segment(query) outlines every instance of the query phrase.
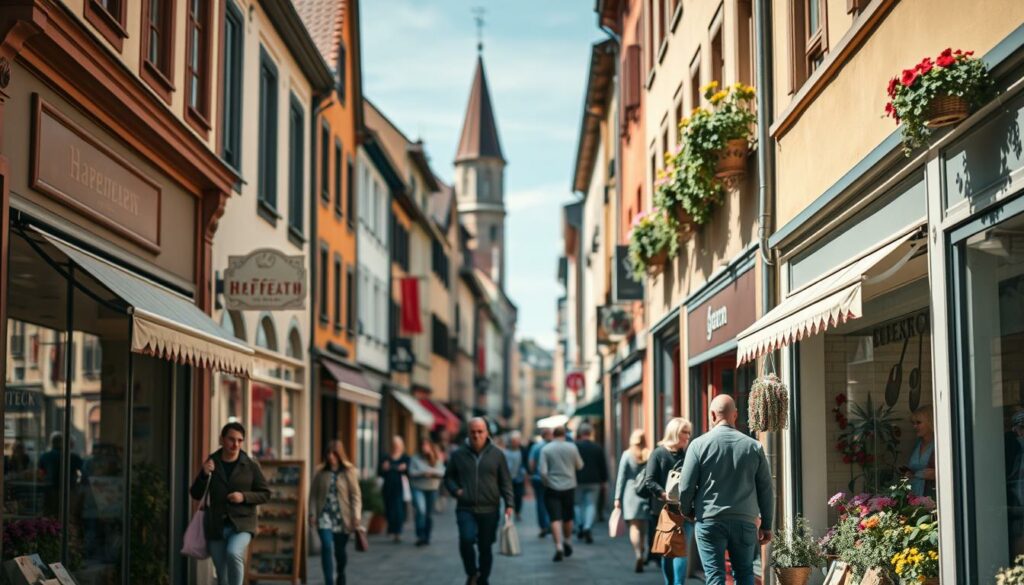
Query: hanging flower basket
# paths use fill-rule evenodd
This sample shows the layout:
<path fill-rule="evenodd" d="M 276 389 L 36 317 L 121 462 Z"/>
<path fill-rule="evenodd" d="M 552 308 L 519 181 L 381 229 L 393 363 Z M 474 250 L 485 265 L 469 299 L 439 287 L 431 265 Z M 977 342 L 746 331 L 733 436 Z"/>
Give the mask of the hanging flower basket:
<path fill-rule="evenodd" d="M 944 95 L 934 98 L 929 105 L 928 112 L 928 120 L 923 124 L 927 127 L 933 129 L 956 124 L 968 117 L 970 109 L 968 102 L 964 98 L 954 95 Z"/>
<path fill-rule="evenodd" d="M 645 260 L 645 263 L 648 274 L 659 274 L 668 260 L 668 251 L 663 249 L 653 255 Z"/>
<path fill-rule="evenodd" d="M 670 258 L 674 258 L 678 252 L 679 238 L 674 217 L 662 210 L 656 208 L 649 213 L 636 215 L 629 237 L 628 257 L 633 279 L 641 283 L 645 277 L 657 272 Z"/>
<path fill-rule="evenodd" d="M 749 395 L 749 406 L 748 423 L 751 430 L 762 432 L 779 431 L 788 428 L 788 409 L 789 399 L 787 386 L 782 382 L 776 374 L 771 373 L 755 379 Z"/>
<path fill-rule="evenodd" d="M 746 170 L 746 165 L 749 148 L 747 140 L 743 138 L 728 140 L 724 149 L 718 151 L 718 157 L 715 176 L 720 179 L 725 178 L 736 177 L 745 174 Z"/>

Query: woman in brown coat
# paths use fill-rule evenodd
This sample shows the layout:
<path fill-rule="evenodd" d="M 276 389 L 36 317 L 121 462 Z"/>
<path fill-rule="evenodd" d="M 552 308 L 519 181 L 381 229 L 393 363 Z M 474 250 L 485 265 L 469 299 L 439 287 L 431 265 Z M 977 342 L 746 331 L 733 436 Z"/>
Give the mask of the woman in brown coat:
<path fill-rule="evenodd" d="M 344 585 L 347 557 L 345 549 L 350 535 L 357 530 L 362 530 L 360 523 L 362 505 L 357 468 L 347 459 L 341 440 L 332 440 L 327 445 L 324 464 L 313 477 L 309 500 L 309 524 L 316 527 L 321 541 L 321 560 L 326 585 Z M 337 579 L 333 576 L 337 565 Z"/>

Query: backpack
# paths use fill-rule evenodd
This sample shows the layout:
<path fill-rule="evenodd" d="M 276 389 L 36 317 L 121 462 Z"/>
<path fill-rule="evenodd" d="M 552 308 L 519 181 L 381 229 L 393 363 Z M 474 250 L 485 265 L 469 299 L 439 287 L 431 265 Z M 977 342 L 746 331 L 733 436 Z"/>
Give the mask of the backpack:
<path fill-rule="evenodd" d="M 668 558 L 685 558 L 688 554 L 688 544 L 684 528 L 685 519 L 683 515 L 672 511 L 672 505 L 665 505 L 659 515 L 650 552 Z"/>

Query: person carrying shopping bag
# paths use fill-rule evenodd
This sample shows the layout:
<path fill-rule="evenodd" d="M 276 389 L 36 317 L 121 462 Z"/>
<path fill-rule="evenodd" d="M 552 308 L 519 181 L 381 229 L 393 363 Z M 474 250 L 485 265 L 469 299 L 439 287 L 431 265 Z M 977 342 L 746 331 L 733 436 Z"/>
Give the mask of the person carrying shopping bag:
<path fill-rule="evenodd" d="M 268 501 L 272 493 L 257 462 L 249 457 L 241 448 L 245 438 L 245 429 L 240 423 L 227 423 L 220 433 L 221 448 L 207 457 L 190 490 L 193 499 L 202 500 L 207 495 L 208 501 L 205 517 L 205 532 L 209 552 L 214 564 L 220 585 L 242 585 L 246 577 L 246 566 L 247 548 L 257 529 L 257 506 Z"/>
<path fill-rule="evenodd" d="M 362 498 L 357 469 L 347 458 L 343 444 L 340 440 L 333 440 L 328 443 L 325 453 L 323 466 L 318 470 L 311 483 L 309 499 L 309 525 L 315 527 L 321 542 L 321 559 L 325 585 L 346 585 L 345 571 L 347 560 L 346 547 L 351 535 L 363 529 L 360 523 L 362 510 Z"/>

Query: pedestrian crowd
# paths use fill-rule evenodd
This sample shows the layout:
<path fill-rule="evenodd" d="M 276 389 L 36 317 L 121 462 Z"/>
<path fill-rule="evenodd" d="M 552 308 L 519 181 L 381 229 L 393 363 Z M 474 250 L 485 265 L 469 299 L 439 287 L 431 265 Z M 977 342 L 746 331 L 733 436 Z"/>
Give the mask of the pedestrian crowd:
<path fill-rule="evenodd" d="M 694 426 L 684 418 L 671 418 L 654 450 L 649 449 L 644 429 L 634 429 L 619 460 L 614 485 L 609 486 L 608 456 L 593 438 L 594 430 L 587 422 L 576 427 L 575 436 L 566 427 L 544 428 L 536 440 L 528 445 L 516 430 L 496 441 L 491 435 L 486 419 L 474 418 L 468 423 L 465 441 L 448 446 L 426 439 L 411 457 L 401 436 L 392 438 L 389 452 L 380 460 L 378 473 L 390 541 L 400 544 L 408 505 L 412 503 L 417 547 L 430 546 L 434 512 L 450 497 L 454 502 L 460 554 L 468 585 L 488 585 L 494 561 L 493 548 L 503 519 L 507 530 L 520 520 L 527 481 L 532 485 L 540 538 L 551 537 L 556 563 L 573 556 L 573 543 L 593 544 L 595 523 L 603 519 L 604 501 L 611 497 L 610 535 L 617 535 L 620 520 L 632 548 L 635 572 L 643 572 L 648 563 L 658 563 L 665 585 L 683 584 L 694 569 L 688 558 L 694 545 L 706 585 L 725 585 L 728 573 L 737 585 L 754 585 L 760 546 L 771 540 L 773 497 L 769 466 L 761 443 L 736 428 L 737 408 L 731 396 L 721 394 L 710 403 L 709 431 L 691 440 Z M 221 448 L 207 457 L 190 490 L 194 499 L 204 501 L 201 534 L 221 585 L 240 585 L 246 581 L 246 550 L 256 530 L 257 506 L 270 500 L 271 492 L 258 463 L 241 450 L 246 428 L 231 422 L 220 431 Z M 361 525 L 362 499 L 358 472 L 338 439 L 327 443 L 324 458 L 310 485 L 307 510 L 309 526 L 318 536 L 326 585 L 344 585 L 348 542 L 355 539 L 356 550 L 367 550 L 366 529 Z"/>

